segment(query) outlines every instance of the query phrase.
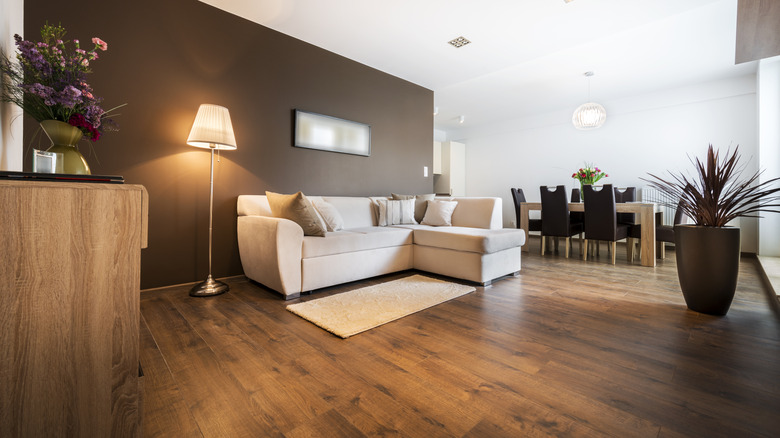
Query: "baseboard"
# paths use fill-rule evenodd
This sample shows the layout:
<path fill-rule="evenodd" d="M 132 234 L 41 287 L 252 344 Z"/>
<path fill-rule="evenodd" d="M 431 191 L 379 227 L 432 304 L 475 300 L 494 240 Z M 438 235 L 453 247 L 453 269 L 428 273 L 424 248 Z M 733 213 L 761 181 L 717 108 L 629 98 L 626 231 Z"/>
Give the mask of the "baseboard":
<path fill-rule="evenodd" d="M 758 255 L 758 259 L 762 274 L 767 285 L 779 300 L 780 298 L 780 257 L 770 257 Z"/>

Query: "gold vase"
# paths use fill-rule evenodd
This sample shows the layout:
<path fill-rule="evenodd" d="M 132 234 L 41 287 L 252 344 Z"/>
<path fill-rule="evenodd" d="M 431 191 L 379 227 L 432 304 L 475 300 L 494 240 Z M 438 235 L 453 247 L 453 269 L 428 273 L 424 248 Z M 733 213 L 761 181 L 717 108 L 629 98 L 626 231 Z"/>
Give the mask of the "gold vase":
<path fill-rule="evenodd" d="M 41 127 L 51 141 L 52 145 L 47 151 L 52 152 L 61 153 L 63 158 L 63 172 L 66 174 L 91 174 L 90 169 L 85 159 L 78 149 L 77 144 L 83 136 L 82 131 L 78 128 L 62 121 L 52 120 L 45 120 L 40 122 Z"/>

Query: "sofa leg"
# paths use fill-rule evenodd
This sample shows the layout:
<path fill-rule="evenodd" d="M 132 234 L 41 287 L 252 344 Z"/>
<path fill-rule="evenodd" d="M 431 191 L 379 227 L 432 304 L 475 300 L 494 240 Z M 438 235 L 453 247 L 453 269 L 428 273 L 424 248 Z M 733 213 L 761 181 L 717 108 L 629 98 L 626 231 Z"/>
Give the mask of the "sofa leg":
<path fill-rule="evenodd" d="M 518 271 L 513 272 L 512 275 L 512 276 L 517 277 L 519 277 L 521 273 L 522 272 L 518 270 Z"/>
<path fill-rule="evenodd" d="M 492 284 L 492 280 L 490 280 L 479 284 L 483 287 L 490 287 Z"/>
<path fill-rule="evenodd" d="M 292 293 L 294 294 L 284 295 L 284 299 L 287 300 L 291 300 L 295 299 L 300 298 L 301 293 Z"/>

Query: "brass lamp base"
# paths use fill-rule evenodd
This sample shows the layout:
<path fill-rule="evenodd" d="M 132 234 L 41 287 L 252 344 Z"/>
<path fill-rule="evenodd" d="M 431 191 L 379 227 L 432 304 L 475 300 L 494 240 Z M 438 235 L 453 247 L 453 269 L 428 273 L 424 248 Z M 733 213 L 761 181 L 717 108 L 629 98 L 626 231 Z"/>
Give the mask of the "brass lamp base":
<path fill-rule="evenodd" d="M 196 297 L 215 296 L 226 292 L 229 290 L 229 286 L 223 282 L 214 280 L 210 274 L 206 280 L 194 286 L 189 293 L 190 296 Z"/>

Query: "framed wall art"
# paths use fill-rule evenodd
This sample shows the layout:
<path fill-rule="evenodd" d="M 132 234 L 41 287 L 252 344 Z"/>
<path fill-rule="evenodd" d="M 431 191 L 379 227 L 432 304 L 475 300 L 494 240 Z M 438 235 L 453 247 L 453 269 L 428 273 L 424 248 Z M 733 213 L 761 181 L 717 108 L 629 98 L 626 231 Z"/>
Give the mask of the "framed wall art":
<path fill-rule="evenodd" d="M 371 129 L 370 125 L 295 109 L 294 136 L 294 146 L 304 148 L 365 156 L 370 156 L 371 150 Z"/>

